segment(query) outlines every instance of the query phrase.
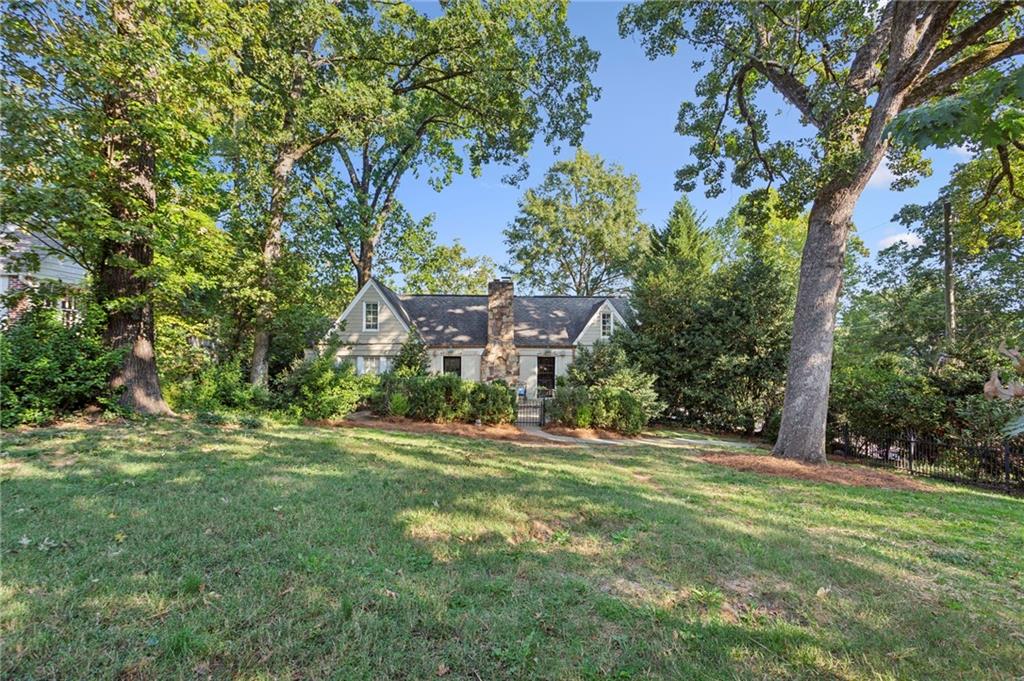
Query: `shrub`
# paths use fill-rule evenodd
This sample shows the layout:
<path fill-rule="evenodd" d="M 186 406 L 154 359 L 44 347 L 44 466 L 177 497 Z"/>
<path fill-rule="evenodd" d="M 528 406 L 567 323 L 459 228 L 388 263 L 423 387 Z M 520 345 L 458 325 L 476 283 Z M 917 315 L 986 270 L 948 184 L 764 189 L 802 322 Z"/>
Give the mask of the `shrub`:
<path fill-rule="evenodd" d="M 478 420 L 485 424 L 511 423 L 515 421 L 516 415 L 516 399 L 514 390 L 502 382 L 472 384 L 469 393 L 469 418 L 474 421 Z"/>
<path fill-rule="evenodd" d="M 567 370 L 563 385 L 593 388 L 608 388 L 627 392 L 639 402 L 645 418 L 645 423 L 658 416 L 665 409 L 654 387 L 655 375 L 636 370 L 622 346 L 617 342 L 599 341 L 590 348 L 580 348 L 574 361 Z M 598 421 L 614 423 L 615 404 L 608 403 L 601 406 L 593 405 L 594 426 L 610 429 L 611 425 L 598 425 Z"/>
<path fill-rule="evenodd" d="M 0 335 L 0 426 L 9 427 L 19 424 L 41 424 L 94 403 L 111 399 L 107 382 L 120 361 L 121 352 L 108 350 L 100 337 L 104 314 L 94 306 L 86 308 L 84 319 L 73 327 L 65 327 L 59 320 L 56 310 L 37 307 L 27 310 Z"/>
<path fill-rule="evenodd" d="M 415 331 L 411 330 L 402 345 L 398 354 L 393 362 L 391 371 L 397 376 L 406 377 L 426 375 L 429 367 L 429 360 L 425 344 Z"/>
<path fill-rule="evenodd" d="M 409 387 L 407 378 L 391 372 L 387 372 L 379 376 L 378 382 L 368 401 L 368 405 L 373 413 L 380 416 L 387 416 L 396 415 L 403 416 L 407 415 L 409 399 Z M 405 399 L 406 414 L 397 414 L 392 409 L 394 397 L 401 392 Z"/>
<path fill-rule="evenodd" d="M 830 405 L 833 416 L 837 422 L 847 424 L 856 431 L 870 433 L 911 430 L 921 433 L 940 433 L 946 407 L 945 398 L 929 380 L 928 376 L 913 360 L 894 354 L 879 354 L 865 362 L 839 367 L 833 372 Z"/>
<path fill-rule="evenodd" d="M 303 418 L 312 420 L 344 417 L 350 413 L 373 392 L 377 382 L 376 376 L 357 376 L 353 366 L 348 362 L 337 365 L 332 353 L 328 352 L 316 358 L 298 361 L 277 381 L 277 394 L 282 406 Z"/>
<path fill-rule="evenodd" d="M 435 422 L 451 422 L 465 419 L 469 413 L 468 387 L 459 377 L 449 374 L 436 376 L 427 376 L 408 378 L 409 400 L 409 416 L 414 419 Z"/>
<path fill-rule="evenodd" d="M 166 397 L 173 409 L 189 411 L 212 411 L 257 408 L 268 406 L 271 399 L 269 392 L 263 388 L 251 385 L 247 380 L 239 358 L 233 358 L 223 362 L 218 362 L 209 358 L 194 376 L 165 386 Z"/>
<path fill-rule="evenodd" d="M 640 433 L 648 421 L 641 402 L 628 392 L 619 389 L 613 396 L 616 403 L 615 416 L 612 423 L 612 428 L 616 431 L 626 435 L 636 435 Z"/>
<path fill-rule="evenodd" d="M 389 399 L 389 410 L 392 415 L 403 417 L 408 415 L 410 408 L 409 396 L 403 392 L 394 392 Z"/>
<path fill-rule="evenodd" d="M 588 390 L 584 387 L 563 384 L 556 390 L 555 394 L 548 407 L 548 414 L 553 421 L 564 426 L 576 428 L 588 428 L 592 425 L 593 409 Z"/>
<path fill-rule="evenodd" d="M 957 401 L 954 407 L 957 420 L 963 424 L 957 436 L 969 444 L 978 442 L 994 445 L 1001 443 L 1006 437 L 1006 425 L 1024 414 L 1024 404 L 1019 400 L 990 400 L 981 395 L 974 395 Z"/>

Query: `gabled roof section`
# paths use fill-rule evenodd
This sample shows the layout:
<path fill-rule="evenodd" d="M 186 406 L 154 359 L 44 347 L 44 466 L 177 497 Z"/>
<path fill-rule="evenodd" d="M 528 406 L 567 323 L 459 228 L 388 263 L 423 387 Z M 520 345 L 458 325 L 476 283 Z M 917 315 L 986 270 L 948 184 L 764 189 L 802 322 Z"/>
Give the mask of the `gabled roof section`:
<path fill-rule="evenodd" d="M 409 317 L 397 295 L 389 288 L 371 276 L 369 281 L 359 290 L 349 304 L 336 320 L 333 328 L 337 329 L 339 323 L 350 315 L 368 290 L 376 290 L 390 310 L 403 324 L 408 331 L 412 326 Z"/>
<path fill-rule="evenodd" d="M 579 329 L 577 334 L 573 338 L 573 344 L 578 343 L 585 330 L 596 318 L 599 313 L 608 305 L 617 323 L 629 327 L 627 320 L 627 314 L 631 313 L 626 299 L 620 298 L 607 298 L 600 300 L 593 306 L 584 323 Z M 621 302 L 621 305 L 615 305 L 616 301 Z"/>
<path fill-rule="evenodd" d="M 625 298 L 557 296 L 516 296 L 513 301 L 515 328 L 515 344 L 520 347 L 572 347 L 580 334 L 604 303 L 610 303 L 625 324 L 628 319 L 628 302 Z M 487 296 L 439 295 L 395 295 L 408 315 L 410 325 L 416 328 L 426 344 L 433 347 L 483 347 L 487 341 Z"/>

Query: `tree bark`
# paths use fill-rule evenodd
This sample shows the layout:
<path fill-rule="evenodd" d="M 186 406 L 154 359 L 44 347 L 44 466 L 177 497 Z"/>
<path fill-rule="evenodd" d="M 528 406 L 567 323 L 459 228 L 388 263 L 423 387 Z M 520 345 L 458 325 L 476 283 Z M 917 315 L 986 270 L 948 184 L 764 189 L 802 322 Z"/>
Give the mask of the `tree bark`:
<path fill-rule="evenodd" d="M 802 256 L 782 420 L 774 451 L 777 456 L 800 459 L 812 463 L 824 463 L 827 413 L 837 306 L 842 280 L 846 247 L 853 210 L 859 193 L 843 189 L 816 198 L 810 214 L 808 233 Z"/>
<path fill-rule="evenodd" d="M 355 263 L 357 276 L 357 284 L 356 291 L 360 290 L 370 279 L 372 276 L 373 265 L 375 252 L 375 245 L 374 241 L 363 239 L 360 245 L 360 252 L 357 262 Z"/>
<path fill-rule="evenodd" d="M 153 254 L 148 241 L 143 238 L 137 238 L 126 244 L 110 242 L 104 243 L 104 259 L 98 271 L 99 298 L 101 302 L 111 303 L 104 338 L 108 345 L 126 351 L 123 363 L 111 379 L 111 388 L 123 390 L 119 401 L 123 405 L 139 413 L 155 415 L 168 415 L 172 413 L 162 396 L 154 348 L 155 338 L 153 305 L 149 297 L 151 285 L 136 269 L 151 266 Z"/>
<path fill-rule="evenodd" d="M 119 400 L 122 405 L 144 414 L 172 414 L 162 396 L 154 349 L 155 337 L 153 306 L 150 296 L 152 285 L 145 270 L 152 265 L 153 253 L 145 221 L 156 209 L 156 151 L 149 141 L 133 132 L 119 132 L 109 135 L 106 141 L 108 159 L 115 171 L 116 190 L 109 203 L 110 215 L 132 235 L 126 240 L 105 240 L 101 245 L 102 253 L 97 272 L 97 299 L 107 311 L 107 323 L 104 336 L 108 346 L 125 350 L 125 360 L 110 380 L 111 387 L 124 390 Z M 132 104 L 156 100 L 157 94 L 143 91 L 129 82 L 120 91 L 107 96 L 103 101 L 104 113 L 111 121 L 129 122 L 127 129 L 132 130 Z M 112 17 L 121 35 L 134 36 L 137 32 L 131 2 L 122 1 L 111 4 Z"/>
<path fill-rule="evenodd" d="M 296 160 L 301 156 L 301 151 L 287 150 L 279 153 L 273 167 L 269 219 L 262 250 L 263 270 L 260 287 L 268 296 L 272 294 L 274 282 L 274 269 L 281 255 L 282 249 L 282 230 L 287 192 L 287 184 Z M 254 323 L 255 328 L 253 354 L 250 370 L 250 381 L 252 385 L 265 387 L 268 383 L 270 339 L 269 326 L 272 320 L 272 305 L 266 301 L 257 313 Z"/>
<path fill-rule="evenodd" d="M 943 203 L 944 219 L 944 292 L 945 314 L 945 330 L 946 340 L 951 343 L 955 340 L 956 329 L 955 295 L 954 282 L 951 219 L 951 207 L 949 201 Z"/>

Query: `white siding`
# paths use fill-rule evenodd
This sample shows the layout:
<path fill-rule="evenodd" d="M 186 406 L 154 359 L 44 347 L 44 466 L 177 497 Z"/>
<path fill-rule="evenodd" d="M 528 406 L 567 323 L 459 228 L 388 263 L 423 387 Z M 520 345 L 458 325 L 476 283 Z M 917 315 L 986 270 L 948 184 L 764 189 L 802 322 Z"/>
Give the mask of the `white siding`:
<path fill-rule="evenodd" d="M 0 258 L 0 275 L 18 274 L 38 280 L 49 280 L 58 281 L 71 285 L 79 285 L 85 280 L 86 272 L 82 267 L 70 259 L 52 252 L 45 243 L 35 236 L 19 232 L 19 243 L 14 247 L 13 254 L 23 254 L 27 252 L 34 252 L 39 256 L 39 270 L 35 272 L 24 272 L 16 268 L 12 269 L 8 267 L 7 258 Z"/>
<path fill-rule="evenodd" d="M 483 348 L 435 348 L 428 351 L 428 355 L 430 359 L 429 370 L 430 374 L 440 374 L 443 370 L 443 358 L 447 356 L 461 356 L 462 379 L 468 381 L 478 382 L 480 378 L 481 357 L 483 352 Z"/>
<path fill-rule="evenodd" d="M 338 360 L 356 362 L 357 357 L 387 357 L 397 355 L 407 336 L 407 329 L 402 321 L 389 306 L 374 285 L 366 285 L 339 319 L 338 325 L 341 330 L 338 337 L 342 344 L 336 355 Z M 363 331 L 365 303 L 374 303 L 378 305 L 378 329 Z"/>
<path fill-rule="evenodd" d="M 577 346 L 590 346 L 597 342 L 601 337 L 601 314 L 606 312 L 612 314 L 613 326 L 613 331 L 621 326 L 622 322 L 619 316 L 610 303 L 606 302 L 602 306 L 589 322 L 581 333 L 577 342 Z"/>
<path fill-rule="evenodd" d="M 519 374 L 518 387 L 525 387 L 527 397 L 535 398 L 537 394 L 537 356 L 554 356 L 556 377 L 564 374 L 566 369 L 572 362 L 574 354 L 573 349 L 567 348 L 552 349 L 544 348 L 519 348 Z"/>

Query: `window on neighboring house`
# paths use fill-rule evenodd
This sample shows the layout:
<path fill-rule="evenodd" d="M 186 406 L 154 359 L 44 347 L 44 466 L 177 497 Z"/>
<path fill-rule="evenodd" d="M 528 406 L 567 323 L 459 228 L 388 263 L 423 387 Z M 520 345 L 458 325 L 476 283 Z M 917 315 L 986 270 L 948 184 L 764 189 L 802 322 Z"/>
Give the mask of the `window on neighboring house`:
<path fill-rule="evenodd" d="M 363 328 L 364 331 L 374 331 L 379 329 L 379 307 L 377 302 L 365 302 L 363 319 L 364 323 Z"/>
<path fill-rule="evenodd" d="M 460 356 L 445 356 L 443 359 L 443 374 L 453 374 L 461 378 L 462 374 L 462 365 Z"/>
<path fill-rule="evenodd" d="M 611 312 L 603 312 L 601 315 L 601 338 L 608 338 L 611 336 L 613 329 L 613 318 Z"/>
<path fill-rule="evenodd" d="M 555 387 L 555 357 L 537 357 L 537 385 L 539 391 L 553 391 Z"/>

